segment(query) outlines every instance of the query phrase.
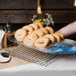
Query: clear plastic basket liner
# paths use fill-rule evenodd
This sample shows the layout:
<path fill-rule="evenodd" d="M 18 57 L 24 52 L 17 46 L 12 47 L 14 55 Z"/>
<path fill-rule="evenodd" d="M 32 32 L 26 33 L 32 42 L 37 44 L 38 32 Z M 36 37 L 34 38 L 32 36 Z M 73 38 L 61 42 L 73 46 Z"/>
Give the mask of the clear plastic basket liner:
<path fill-rule="evenodd" d="M 68 39 L 65 39 L 63 42 L 51 45 L 49 47 L 45 48 L 39 48 L 32 46 L 33 47 L 25 45 L 21 42 L 19 42 L 17 43 L 25 46 L 31 49 L 34 49 L 45 53 L 56 54 L 75 54 L 76 52 L 76 41 Z"/>
<path fill-rule="evenodd" d="M 15 41 L 17 40 L 13 37 L 9 37 L 9 39 L 10 41 L 18 44 L 21 45 L 25 46 L 31 49 L 37 50 L 45 53 L 56 54 L 75 54 L 76 52 L 76 41 L 69 39 L 65 39 L 63 42 L 51 45 L 49 47 L 45 48 L 36 48 L 38 47 L 24 45 L 23 42 L 21 42 Z"/>

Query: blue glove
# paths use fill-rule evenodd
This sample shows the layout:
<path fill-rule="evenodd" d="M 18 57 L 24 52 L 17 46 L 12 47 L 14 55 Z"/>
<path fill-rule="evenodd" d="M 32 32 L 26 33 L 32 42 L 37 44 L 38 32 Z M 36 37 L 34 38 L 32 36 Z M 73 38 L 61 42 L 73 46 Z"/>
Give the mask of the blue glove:
<path fill-rule="evenodd" d="M 53 48 L 49 48 L 48 51 L 48 53 L 53 54 L 75 54 L 76 52 L 76 47 L 71 47 L 66 45 L 60 44 L 56 44 Z"/>

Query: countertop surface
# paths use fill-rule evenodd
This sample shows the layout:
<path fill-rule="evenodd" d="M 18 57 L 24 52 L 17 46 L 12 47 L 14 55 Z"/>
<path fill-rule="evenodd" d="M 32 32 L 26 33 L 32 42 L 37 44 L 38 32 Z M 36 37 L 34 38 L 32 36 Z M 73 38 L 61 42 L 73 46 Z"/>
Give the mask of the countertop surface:
<path fill-rule="evenodd" d="M 45 67 L 34 63 L 26 64 L 25 66 L 25 64 L 18 66 L 8 68 L 4 69 L 1 69 L 0 72 L 15 72 L 19 71 L 17 72 L 22 71 L 74 71 L 72 70 L 76 71 L 76 56 L 75 55 L 73 56 L 65 57 L 57 59 L 49 65 Z"/>

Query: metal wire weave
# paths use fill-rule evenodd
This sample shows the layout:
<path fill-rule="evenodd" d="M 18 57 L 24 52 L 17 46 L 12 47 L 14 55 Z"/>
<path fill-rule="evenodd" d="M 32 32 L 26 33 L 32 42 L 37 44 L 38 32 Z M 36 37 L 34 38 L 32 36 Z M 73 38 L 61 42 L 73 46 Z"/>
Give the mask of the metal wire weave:
<path fill-rule="evenodd" d="M 14 47 L 12 47 L 8 49 L 4 49 L 11 55 L 17 57 L 30 62 L 40 64 L 38 65 L 46 66 L 50 64 L 55 60 L 56 56 L 57 55 L 53 55 L 41 52 L 37 50 L 35 50 L 31 48 L 31 49 L 22 45 L 17 45 L 19 46 L 12 48 Z"/>

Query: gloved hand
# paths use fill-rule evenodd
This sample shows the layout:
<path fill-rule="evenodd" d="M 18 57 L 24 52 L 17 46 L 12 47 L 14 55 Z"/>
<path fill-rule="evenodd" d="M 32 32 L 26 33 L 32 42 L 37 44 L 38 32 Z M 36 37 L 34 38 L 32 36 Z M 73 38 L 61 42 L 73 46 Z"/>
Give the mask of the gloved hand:
<path fill-rule="evenodd" d="M 49 48 L 48 51 L 48 53 L 53 54 L 75 54 L 76 52 L 76 47 L 71 47 L 66 45 L 60 44 L 54 44 L 56 45 L 52 48 Z"/>

